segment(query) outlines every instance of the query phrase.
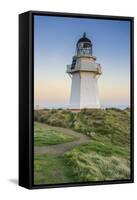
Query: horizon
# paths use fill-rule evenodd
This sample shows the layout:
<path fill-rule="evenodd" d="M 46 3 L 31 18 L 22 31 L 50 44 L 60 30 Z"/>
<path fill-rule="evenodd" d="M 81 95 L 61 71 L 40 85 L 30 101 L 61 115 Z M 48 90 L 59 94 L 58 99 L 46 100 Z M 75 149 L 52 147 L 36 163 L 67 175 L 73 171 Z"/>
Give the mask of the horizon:
<path fill-rule="evenodd" d="M 123 110 L 124 109 L 132 107 L 129 105 L 101 105 L 101 107 L 99 108 L 83 108 L 79 110 L 86 109 L 101 109 L 114 108 Z M 48 109 L 50 110 L 55 109 L 60 109 L 65 110 L 70 109 L 70 108 L 66 106 L 67 107 L 56 107 L 58 106 L 54 107 L 40 107 L 39 105 L 35 105 L 34 110 L 41 109 L 39 110 Z"/>

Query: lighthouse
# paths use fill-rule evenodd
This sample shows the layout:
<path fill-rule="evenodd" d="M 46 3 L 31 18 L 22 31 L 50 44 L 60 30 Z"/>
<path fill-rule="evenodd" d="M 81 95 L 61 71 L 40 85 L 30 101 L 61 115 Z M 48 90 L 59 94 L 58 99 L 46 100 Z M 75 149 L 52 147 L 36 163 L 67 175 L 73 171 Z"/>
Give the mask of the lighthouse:
<path fill-rule="evenodd" d="M 67 66 L 67 72 L 71 78 L 72 81 L 71 86 L 70 103 L 69 107 L 72 111 L 79 110 L 85 108 L 100 108 L 100 104 L 98 86 L 98 79 L 102 73 L 102 72 L 100 64 L 96 63 L 96 57 L 92 55 L 92 51 L 93 45 L 90 39 L 86 37 L 86 33 L 83 34 L 83 35 L 78 41 L 76 45 L 76 50 L 75 54 L 72 59 L 72 64 L 68 65 Z"/>

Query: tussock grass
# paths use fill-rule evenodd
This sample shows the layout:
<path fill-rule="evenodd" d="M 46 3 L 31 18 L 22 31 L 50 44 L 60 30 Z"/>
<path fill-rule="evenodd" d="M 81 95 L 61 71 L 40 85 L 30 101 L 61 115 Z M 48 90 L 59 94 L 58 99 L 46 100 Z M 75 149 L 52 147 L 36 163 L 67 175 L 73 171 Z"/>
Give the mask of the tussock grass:
<path fill-rule="evenodd" d="M 69 128 L 76 131 L 80 132 L 89 136 L 93 139 L 98 139 L 98 140 L 102 139 L 114 144 L 117 145 L 117 144 L 121 146 L 126 146 L 130 145 L 130 133 L 129 135 L 130 127 L 130 111 L 128 108 L 124 110 L 122 110 L 115 108 L 111 108 L 107 109 L 84 109 L 80 111 L 82 112 L 77 113 L 73 113 L 68 110 L 55 109 L 49 110 L 48 109 L 44 110 L 35 110 L 34 113 L 34 117 L 35 121 L 36 121 L 48 124 L 54 126 Z"/>
<path fill-rule="evenodd" d="M 67 110 L 58 109 L 48 110 L 49 109 L 42 110 L 38 110 L 34 112 L 34 119 L 39 122 L 40 122 L 54 126 L 58 126 L 68 128 L 80 132 L 89 136 L 90 138 L 88 144 L 81 145 L 75 148 L 71 151 L 66 153 L 61 158 L 65 164 L 62 165 L 69 168 L 75 176 L 75 181 L 96 181 L 111 180 L 130 179 L 130 108 L 123 110 L 115 108 L 109 108 L 107 109 L 84 109 L 77 113 L 73 113 Z M 49 144 L 54 144 L 54 139 L 50 140 Z M 57 133 L 56 137 L 60 137 Z M 56 136 L 53 133 L 52 136 Z"/>
<path fill-rule="evenodd" d="M 37 184 L 52 184 L 63 183 L 76 182 L 77 180 L 77 176 L 73 173 L 72 168 L 68 166 L 68 165 L 65 161 L 63 156 L 61 156 L 42 154 L 43 155 L 37 154 L 39 155 L 35 155 L 34 164 L 34 183 Z"/>
<path fill-rule="evenodd" d="M 35 131 L 34 138 L 34 145 L 36 146 L 53 145 L 63 143 L 70 142 L 74 140 L 79 139 L 75 136 L 69 135 L 63 134 L 65 133 L 58 132 L 54 130 L 49 129 L 45 127 L 38 123 L 35 123 L 34 126 L 35 130 L 33 131 Z"/>
<path fill-rule="evenodd" d="M 82 181 L 97 181 L 112 180 L 129 179 L 130 177 L 130 161 L 123 158 L 115 156 L 104 156 L 97 154 L 99 153 L 92 152 L 88 153 L 84 153 L 79 151 L 74 150 L 74 151 L 65 154 L 68 163 L 72 168 L 74 172 L 79 178 Z"/>

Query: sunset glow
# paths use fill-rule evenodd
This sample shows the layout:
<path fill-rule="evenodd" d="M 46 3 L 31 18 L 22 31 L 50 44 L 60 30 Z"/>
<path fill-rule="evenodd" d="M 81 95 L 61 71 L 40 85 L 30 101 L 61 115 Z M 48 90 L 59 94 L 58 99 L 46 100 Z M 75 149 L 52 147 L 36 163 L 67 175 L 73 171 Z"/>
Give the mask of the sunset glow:
<path fill-rule="evenodd" d="M 66 71 L 66 65 L 72 62 L 72 57 L 75 53 L 75 49 L 76 43 L 82 33 L 86 31 L 93 44 L 93 54 L 97 56 L 97 62 L 102 64 L 103 74 L 98 81 L 99 83 L 99 90 L 101 105 L 109 105 L 113 106 L 122 105 L 129 106 L 130 94 L 130 26 L 130 22 L 126 21 L 85 19 L 67 18 L 61 17 L 35 16 L 34 21 L 34 104 L 43 107 L 55 108 L 62 107 L 68 108 L 71 85 L 71 80 Z"/>

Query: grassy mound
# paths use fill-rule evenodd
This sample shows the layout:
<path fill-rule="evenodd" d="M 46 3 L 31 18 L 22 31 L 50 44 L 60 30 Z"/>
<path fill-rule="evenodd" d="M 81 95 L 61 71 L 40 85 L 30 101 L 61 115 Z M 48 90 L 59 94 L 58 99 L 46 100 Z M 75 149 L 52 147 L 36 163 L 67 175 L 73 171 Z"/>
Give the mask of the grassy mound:
<path fill-rule="evenodd" d="M 74 173 L 79 177 L 81 181 L 95 181 L 112 180 L 125 179 L 129 179 L 130 177 L 130 167 L 129 154 L 129 150 L 127 149 L 122 148 L 118 146 L 112 145 L 105 143 L 95 142 L 93 141 L 88 144 L 82 145 L 76 148 L 70 152 L 67 152 L 65 155 L 68 165 L 72 167 Z"/>
<path fill-rule="evenodd" d="M 34 132 L 35 130 L 34 139 L 34 146 L 40 146 L 49 145 L 53 145 L 63 143 L 70 142 L 77 139 L 77 137 L 71 135 L 67 135 L 60 132 L 58 132 L 54 130 L 48 129 L 47 127 L 43 126 L 37 122 L 34 125 Z"/>
<path fill-rule="evenodd" d="M 58 110 L 60 109 L 54 110 L 56 109 L 48 110 L 49 109 L 41 110 L 36 110 L 34 113 L 34 117 L 35 121 L 36 121 L 48 124 L 54 126 L 69 128 L 76 131 L 89 135 L 92 139 L 99 140 L 117 145 L 124 146 L 128 146 L 130 143 L 130 110 L 128 109 L 122 110 L 114 108 L 109 108 L 111 109 L 84 109 L 80 111 L 82 112 L 77 113 L 73 113 L 68 110 Z"/>

